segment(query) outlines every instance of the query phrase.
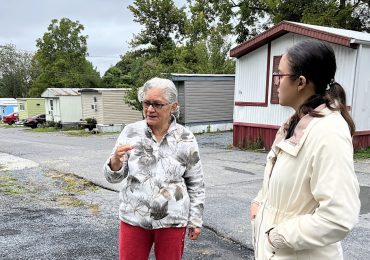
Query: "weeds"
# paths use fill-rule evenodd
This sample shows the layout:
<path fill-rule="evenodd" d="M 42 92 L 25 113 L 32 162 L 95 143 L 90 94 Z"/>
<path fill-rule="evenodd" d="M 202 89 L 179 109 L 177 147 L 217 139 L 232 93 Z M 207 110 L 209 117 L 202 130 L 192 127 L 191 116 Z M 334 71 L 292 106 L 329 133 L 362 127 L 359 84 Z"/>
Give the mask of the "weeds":
<path fill-rule="evenodd" d="M 356 150 L 354 153 L 354 158 L 357 159 L 370 159 L 370 147 L 369 147 L 365 149 Z"/>
<path fill-rule="evenodd" d="M 0 175 L 0 193 L 3 194 L 11 196 L 16 196 L 21 195 L 27 193 L 34 193 L 34 190 L 31 189 L 24 185 L 20 184 L 18 180 L 14 177 L 7 174 L 3 175 Z"/>

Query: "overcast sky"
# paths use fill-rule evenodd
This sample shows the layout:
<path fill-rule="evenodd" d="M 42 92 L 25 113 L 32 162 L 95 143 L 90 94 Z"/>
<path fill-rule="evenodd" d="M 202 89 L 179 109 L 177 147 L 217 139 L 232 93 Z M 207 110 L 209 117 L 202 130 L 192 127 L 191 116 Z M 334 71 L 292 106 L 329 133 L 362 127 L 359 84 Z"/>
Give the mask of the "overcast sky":
<path fill-rule="evenodd" d="M 75 21 L 78 20 L 85 28 L 83 34 L 88 36 L 87 44 L 89 56 L 88 58 L 102 75 L 112 65 L 119 61 L 121 55 L 128 50 L 128 43 L 132 38 L 133 33 L 138 33 L 140 30 L 140 26 L 133 22 L 133 17 L 127 6 L 132 3 L 132 0 L 0 0 L 0 45 L 11 43 L 16 45 L 17 49 L 36 52 L 36 39 L 41 38 L 46 31 L 48 26 L 53 18 L 60 19 L 65 17 Z"/>

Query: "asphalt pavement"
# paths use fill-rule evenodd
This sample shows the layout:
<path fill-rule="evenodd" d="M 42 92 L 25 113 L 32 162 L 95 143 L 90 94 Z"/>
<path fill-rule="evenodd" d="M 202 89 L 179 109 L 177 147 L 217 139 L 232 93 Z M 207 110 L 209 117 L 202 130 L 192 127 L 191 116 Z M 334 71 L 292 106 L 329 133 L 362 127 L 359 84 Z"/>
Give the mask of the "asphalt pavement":
<path fill-rule="evenodd" d="M 233 242 L 246 250 L 251 250 L 249 216 L 249 204 L 261 186 L 266 153 L 245 151 L 233 149 L 227 149 L 232 141 L 232 132 L 218 134 L 208 134 L 196 135 L 200 148 L 200 153 L 205 175 L 206 189 L 206 202 L 204 216 L 204 225 L 208 232 L 212 232 L 219 240 L 225 240 Z M 120 190 L 120 184 L 109 184 L 105 179 L 101 171 L 102 166 L 112 149 L 118 135 L 94 135 L 86 137 L 73 137 L 60 133 L 35 133 L 19 128 L 4 129 L 0 128 L 1 143 L 0 152 L 29 160 L 36 163 L 46 171 L 55 170 L 74 174 L 84 178 L 108 190 L 116 191 Z M 370 259 L 370 216 L 370 160 L 355 162 L 355 168 L 361 187 L 361 199 L 362 205 L 360 221 L 351 233 L 343 242 L 345 259 Z M 208 259 L 232 259 L 234 258 L 221 253 Z M 0 165 L 2 164 L 0 155 Z"/>

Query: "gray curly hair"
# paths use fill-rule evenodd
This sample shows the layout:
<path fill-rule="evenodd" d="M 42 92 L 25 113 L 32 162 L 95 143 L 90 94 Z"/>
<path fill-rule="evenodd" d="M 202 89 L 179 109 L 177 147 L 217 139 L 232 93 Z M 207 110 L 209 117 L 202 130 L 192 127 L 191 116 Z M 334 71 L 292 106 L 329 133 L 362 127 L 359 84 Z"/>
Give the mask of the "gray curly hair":
<path fill-rule="evenodd" d="M 142 102 L 147 91 L 148 90 L 154 88 L 158 88 L 163 90 L 165 94 L 165 99 L 170 103 L 178 103 L 178 93 L 177 89 L 175 85 L 172 81 L 168 79 L 155 77 L 151 79 L 144 83 L 144 85 L 138 89 L 138 98 L 139 102 Z M 176 118 L 178 118 L 180 114 L 179 106 L 178 104 L 176 111 L 172 113 Z"/>

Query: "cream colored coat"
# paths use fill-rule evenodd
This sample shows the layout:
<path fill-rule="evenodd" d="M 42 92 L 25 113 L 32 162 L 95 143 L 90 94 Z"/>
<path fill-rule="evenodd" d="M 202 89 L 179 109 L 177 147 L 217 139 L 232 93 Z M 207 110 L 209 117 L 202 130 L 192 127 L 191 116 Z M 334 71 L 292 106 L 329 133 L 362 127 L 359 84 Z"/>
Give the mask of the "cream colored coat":
<path fill-rule="evenodd" d="M 260 204 L 256 217 L 252 224 L 256 259 L 261 260 L 269 259 L 284 260 L 293 259 L 312 260 L 343 259 L 340 241 L 344 238 L 357 222 L 360 208 L 359 193 L 359 185 L 354 171 L 352 142 L 348 126 L 339 112 L 333 112 L 322 105 L 317 109 L 326 116 L 320 118 L 307 115 L 300 120 L 292 137 L 285 140 L 286 134 L 282 127 L 278 132 L 272 148 L 267 157 L 263 186 L 255 200 Z M 266 231 L 270 230 L 269 235 L 271 243 L 268 242 Z"/>

